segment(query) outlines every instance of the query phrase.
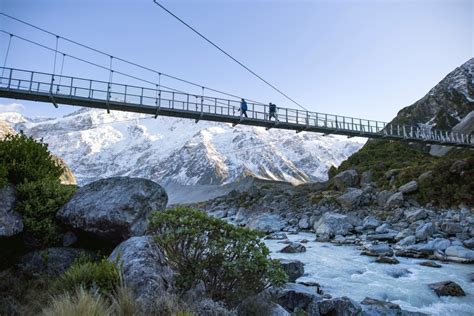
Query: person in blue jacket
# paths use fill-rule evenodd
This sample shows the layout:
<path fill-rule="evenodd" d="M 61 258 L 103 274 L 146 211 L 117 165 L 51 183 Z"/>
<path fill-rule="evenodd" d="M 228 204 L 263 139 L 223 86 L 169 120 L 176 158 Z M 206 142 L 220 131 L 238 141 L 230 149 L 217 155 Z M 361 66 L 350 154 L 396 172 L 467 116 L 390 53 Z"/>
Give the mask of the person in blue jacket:
<path fill-rule="evenodd" d="M 272 117 L 276 119 L 274 120 L 277 121 L 277 117 L 276 114 L 277 108 L 275 104 L 271 103 L 269 103 L 269 118 L 267 119 L 271 120 Z"/>
<path fill-rule="evenodd" d="M 248 108 L 247 105 L 246 101 L 242 98 L 241 100 L 240 107 L 241 116 L 244 115 L 247 119 L 248 117 L 246 112 Z"/>

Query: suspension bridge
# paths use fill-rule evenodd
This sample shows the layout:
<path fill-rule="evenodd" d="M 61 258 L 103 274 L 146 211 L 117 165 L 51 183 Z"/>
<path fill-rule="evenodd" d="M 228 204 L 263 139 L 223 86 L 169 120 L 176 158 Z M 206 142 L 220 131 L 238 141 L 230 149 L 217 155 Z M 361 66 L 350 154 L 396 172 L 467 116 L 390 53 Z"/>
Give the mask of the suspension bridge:
<path fill-rule="evenodd" d="M 201 120 L 230 123 L 234 126 L 238 124 L 263 127 L 269 130 L 273 128 L 289 130 L 321 133 L 325 135 L 333 134 L 351 137 L 360 137 L 461 147 L 474 148 L 474 138 L 472 134 L 468 134 L 400 124 L 392 124 L 384 122 L 283 107 L 277 107 L 275 116 L 271 119 L 269 105 L 249 100 L 247 113 L 248 117 L 242 116 L 240 109 L 240 97 L 193 83 L 173 76 L 163 74 L 151 69 L 116 57 L 60 36 L 17 19 L 1 14 L 48 33 L 56 38 L 56 46 L 52 48 L 30 39 L 13 34 L 4 30 L 0 31 L 10 37 L 5 57 L 4 66 L 0 68 L 0 97 L 52 103 L 56 108 L 60 104 L 92 108 L 149 114 L 155 117 L 164 116 L 192 119 L 197 123 Z M 11 41 L 15 38 L 50 51 L 54 52 L 54 65 L 52 73 L 10 67 L 6 67 Z M 202 88 L 202 94 L 189 93 L 161 85 L 160 80 L 156 83 L 121 72 L 111 67 L 114 58 L 145 70 L 177 80 Z M 63 75 L 64 61 L 66 57 L 74 59 L 109 71 L 109 81 Z M 106 67 L 58 50 L 58 43 L 60 39 L 86 48 L 103 55 L 110 57 L 110 65 Z M 118 74 L 141 81 L 153 87 L 126 84 L 113 80 L 113 74 Z M 56 73 L 57 55 L 63 56 L 60 74 Z M 220 97 L 204 94 L 205 89 L 226 96 Z"/>

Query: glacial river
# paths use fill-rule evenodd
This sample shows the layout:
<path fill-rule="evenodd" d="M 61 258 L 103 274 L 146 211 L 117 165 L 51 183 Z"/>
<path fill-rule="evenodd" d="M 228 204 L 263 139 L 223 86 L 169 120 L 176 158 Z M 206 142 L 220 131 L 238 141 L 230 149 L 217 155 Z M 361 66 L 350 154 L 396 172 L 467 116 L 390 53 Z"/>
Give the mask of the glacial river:
<path fill-rule="evenodd" d="M 474 265 L 468 265 L 452 263 L 439 263 L 443 268 L 434 268 L 421 266 L 416 263 L 426 260 L 404 258 L 398 257 L 400 264 L 393 265 L 374 262 L 375 257 L 361 256 L 360 251 L 354 246 L 338 246 L 328 243 L 314 242 L 314 234 L 306 233 L 301 233 L 297 235 L 287 235 L 291 241 L 298 241 L 302 239 L 308 239 L 308 243 L 304 244 L 307 249 L 306 253 L 287 254 L 277 252 L 285 246 L 277 240 L 264 240 L 273 258 L 297 259 L 304 263 L 305 275 L 296 281 L 315 281 L 319 283 L 324 291 L 334 297 L 347 296 L 358 302 L 362 301 L 365 297 L 387 300 L 400 305 L 403 310 L 423 312 L 432 315 L 474 315 L 474 283 L 470 281 L 468 274 L 474 272 Z M 446 280 L 454 281 L 460 285 L 466 293 L 466 297 L 439 297 L 429 289 L 427 284 Z"/>

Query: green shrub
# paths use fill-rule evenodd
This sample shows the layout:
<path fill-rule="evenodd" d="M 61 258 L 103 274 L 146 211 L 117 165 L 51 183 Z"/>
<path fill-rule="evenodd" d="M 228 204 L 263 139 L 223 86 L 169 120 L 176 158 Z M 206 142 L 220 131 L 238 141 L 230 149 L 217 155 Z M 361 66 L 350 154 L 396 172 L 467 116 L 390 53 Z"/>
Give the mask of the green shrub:
<path fill-rule="evenodd" d="M 59 242 L 61 229 L 56 222 L 55 217 L 58 210 L 70 199 L 76 188 L 75 186 L 65 185 L 60 184 L 58 180 L 50 179 L 38 180 L 40 181 L 22 183 L 17 186 L 17 194 L 18 202 L 15 209 L 22 215 L 25 231 L 32 235 L 38 242 L 38 247 L 44 247 L 55 246 Z"/>
<path fill-rule="evenodd" d="M 111 262 L 104 258 L 98 261 L 91 261 L 86 258 L 82 258 L 71 265 L 56 281 L 54 287 L 56 292 L 70 292 L 79 287 L 83 287 L 86 289 L 95 289 L 104 294 L 111 294 L 115 292 L 121 283 L 120 267 L 117 266 L 117 262 Z"/>
<path fill-rule="evenodd" d="M 183 290 L 193 287 L 199 280 L 203 281 L 209 296 L 217 301 L 222 300 L 232 306 L 246 297 L 257 293 L 271 285 L 280 285 L 285 281 L 286 275 L 281 268 L 279 262 L 269 258 L 269 251 L 261 240 L 262 235 L 258 232 L 233 226 L 219 219 L 213 218 L 202 212 L 194 209 L 181 207 L 153 213 L 150 225 L 151 232 L 155 235 L 155 240 L 164 252 L 168 262 L 179 274 L 176 278 L 176 286 Z"/>
<path fill-rule="evenodd" d="M 7 176 L 8 174 L 7 165 L 5 164 L 0 164 L 0 188 L 4 187 L 8 182 Z"/>
<path fill-rule="evenodd" d="M 47 144 L 42 142 L 38 142 L 32 138 L 21 133 L 16 135 L 8 135 L 4 140 L 0 141 L 0 164 L 7 168 L 7 177 L 8 181 L 14 184 L 19 184 L 25 182 L 32 182 L 47 179 L 58 179 L 64 170 L 53 161 L 49 152 Z"/>

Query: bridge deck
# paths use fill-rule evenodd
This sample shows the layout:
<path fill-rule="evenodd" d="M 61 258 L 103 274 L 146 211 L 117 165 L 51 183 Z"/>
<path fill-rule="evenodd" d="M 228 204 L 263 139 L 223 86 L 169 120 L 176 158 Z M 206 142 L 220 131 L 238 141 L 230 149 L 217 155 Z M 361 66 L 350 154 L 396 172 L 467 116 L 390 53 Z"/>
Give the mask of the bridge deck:
<path fill-rule="evenodd" d="M 268 119 L 268 105 L 248 103 L 248 118 L 242 117 L 238 111 L 240 101 L 177 92 L 159 89 L 155 89 L 66 76 L 62 76 L 24 70 L 0 67 L 1 74 L 0 81 L 0 97 L 46 102 L 111 110 L 115 110 L 193 119 L 197 121 L 204 120 L 265 127 L 290 130 L 342 135 L 354 137 L 380 138 L 394 140 L 474 148 L 474 137 L 465 134 L 435 130 L 428 130 L 413 126 L 388 124 L 383 122 L 279 107 L 277 111 L 277 121 Z"/>

